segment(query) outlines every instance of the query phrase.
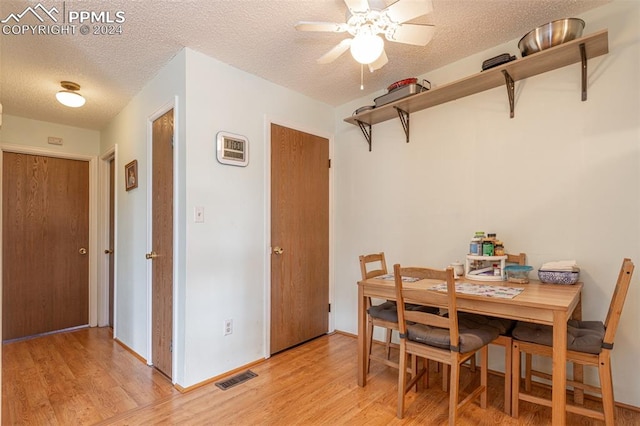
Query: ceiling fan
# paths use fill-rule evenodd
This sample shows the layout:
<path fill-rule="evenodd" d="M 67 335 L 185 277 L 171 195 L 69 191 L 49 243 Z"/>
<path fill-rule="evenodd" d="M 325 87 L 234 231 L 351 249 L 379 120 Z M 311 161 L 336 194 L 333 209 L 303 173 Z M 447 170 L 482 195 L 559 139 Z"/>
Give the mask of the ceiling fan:
<path fill-rule="evenodd" d="M 371 6 L 368 0 L 344 0 L 348 9 L 346 23 L 317 22 L 301 21 L 295 25 L 296 30 L 301 31 L 336 32 L 348 32 L 354 38 L 346 38 L 333 48 L 318 59 L 317 62 L 323 64 L 332 62 L 350 48 L 353 57 L 361 64 L 368 65 L 371 72 L 381 68 L 389 61 L 384 49 L 384 42 L 379 35 L 383 35 L 389 41 L 420 46 L 425 46 L 432 38 L 434 31 L 434 25 L 411 24 L 406 22 L 429 13 L 433 10 L 431 0 L 399 0 L 385 8 L 384 0 L 371 0 Z"/>

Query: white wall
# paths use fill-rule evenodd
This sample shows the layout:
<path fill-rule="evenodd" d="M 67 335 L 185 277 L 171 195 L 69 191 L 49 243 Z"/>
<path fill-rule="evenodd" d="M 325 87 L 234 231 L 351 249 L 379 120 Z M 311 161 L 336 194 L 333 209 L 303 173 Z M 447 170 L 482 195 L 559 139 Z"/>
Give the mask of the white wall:
<path fill-rule="evenodd" d="M 3 121 L 0 130 L 0 144 L 21 145 L 49 151 L 55 153 L 69 153 L 81 155 L 94 156 L 98 155 L 100 145 L 100 135 L 98 131 L 74 127 L 3 114 Z M 47 142 L 49 136 L 63 138 L 63 146 L 53 145 Z"/>
<path fill-rule="evenodd" d="M 102 132 L 102 152 L 118 143 L 117 171 L 134 158 L 139 161 L 139 187 L 126 193 L 120 176 L 117 181 L 116 304 L 115 332 L 117 338 L 148 359 L 148 281 L 150 272 L 144 255 L 148 250 L 148 232 L 149 206 L 147 197 L 149 168 L 147 123 L 149 117 L 178 95 L 176 155 L 176 247 L 174 291 L 175 320 L 174 335 L 175 360 L 173 378 L 177 384 L 187 387 L 263 358 L 266 354 L 268 264 L 268 121 L 272 120 L 327 137 L 331 136 L 334 123 L 333 108 L 238 70 L 187 48 L 169 63 Z M 216 161 L 215 138 L 218 131 L 237 133 L 248 137 L 250 145 L 250 162 L 246 168 L 221 165 Z M 193 208 L 204 207 L 205 223 L 193 223 Z M 224 319 L 233 319 L 233 335 L 223 336 Z"/>
<path fill-rule="evenodd" d="M 116 279 L 114 336 L 148 360 L 149 350 L 148 318 L 150 310 L 148 287 L 150 276 L 150 264 L 144 256 L 150 249 L 150 208 L 148 196 L 150 171 L 150 154 L 149 124 L 153 115 L 178 99 L 174 121 L 177 135 L 174 142 L 176 148 L 175 157 L 179 159 L 183 158 L 185 136 L 181 125 L 184 121 L 185 71 L 185 55 L 182 51 L 168 63 L 129 103 L 101 133 L 101 153 L 118 144 L 116 163 L 116 248 L 115 253 Z M 133 160 L 138 160 L 138 187 L 127 192 L 124 183 L 124 165 Z M 183 265 L 181 256 L 174 259 L 177 270 L 181 270 Z M 182 181 L 180 174 L 185 166 L 177 166 L 178 184 Z M 178 226 L 176 232 L 180 235 L 182 227 Z M 179 197 L 175 202 L 179 207 L 181 203 Z"/>
<path fill-rule="evenodd" d="M 185 342 L 184 385 L 188 386 L 262 358 L 266 355 L 266 305 L 268 298 L 268 246 L 269 120 L 331 138 L 334 124 L 334 108 L 231 67 L 197 52 L 187 50 L 187 125 L 186 174 L 186 273 L 184 286 L 185 298 Z M 219 130 L 244 135 L 249 139 L 249 164 L 246 168 L 223 165 L 216 161 L 215 138 Z M 193 210 L 196 205 L 205 209 L 205 223 L 193 223 Z M 233 334 L 223 337 L 223 323 L 225 319 L 233 319 Z"/>
<path fill-rule="evenodd" d="M 389 267 L 395 263 L 442 267 L 456 260 L 463 260 L 474 231 L 496 232 L 510 252 L 527 252 L 529 264 L 537 269 L 546 260 L 576 259 L 582 269 L 584 319 L 604 319 L 623 257 L 631 257 L 640 267 L 640 52 L 640 2 L 617 1 L 581 16 L 587 23 L 584 35 L 607 28 L 609 32 L 609 54 L 589 61 L 588 102 L 580 102 L 580 64 L 576 64 L 516 83 L 515 118 L 510 119 L 506 88 L 498 88 L 412 114 L 410 143 L 406 145 L 400 121 L 395 119 L 373 126 L 373 149 L 370 153 L 359 128 L 342 122 L 359 106 L 371 104 L 373 97 L 356 100 L 337 109 L 334 166 L 336 186 L 335 198 L 336 240 L 334 245 L 336 329 L 357 333 L 357 306 L 358 254 L 385 250 Z M 636 367 L 640 329 L 640 270 L 636 272 L 624 309 L 613 353 L 613 369 L 616 400 L 640 407 L 640 373 Z M 437 86 L 478 72 L 484 59 L 506 52 L 517 53 L 517 39 L 423 76 Z M 492 350 L 492 368 L 502 369 L 503 354 Z"/>

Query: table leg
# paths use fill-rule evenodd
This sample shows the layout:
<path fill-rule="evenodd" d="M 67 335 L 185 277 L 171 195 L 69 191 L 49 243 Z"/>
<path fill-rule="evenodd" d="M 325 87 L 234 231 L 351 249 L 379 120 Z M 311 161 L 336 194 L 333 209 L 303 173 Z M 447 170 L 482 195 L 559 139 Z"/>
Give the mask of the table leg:
<path fill-rule="evenodd" d="M 584 383 L 584 369 L 582 364 L 573 363 L 573 380 L 580 383 Z M 575 405 L 584 405 L 584 390 L 580 388 L 574 388 L 574 393 L 573 397 Z M 578 303 L 571 317 L 573 319 L 578 320 L 582 320 L 581 295 Z"/>
<path fill-rule="evenodd" d="M 358 367 L 357 376 L 357 385 L 362 387 L 366 385 L 366 369 L 367 367 L 364 362 L 367 348 L 366 327 L 367 320 L 366 315 L 366 299 L 364 295 L 364 290 L 362 285 L 358 285 L 358 340 L 357 369 Z"/>
<path fill-rule="evenodd" d="M 554 311 L 553 320 L 553 345 L 554 349 L 553 353 L 552 372 L 552 425 L 565 425 L 566 421 L 566 359 L 567 337 L 567 313 L 563 311 Z"/>

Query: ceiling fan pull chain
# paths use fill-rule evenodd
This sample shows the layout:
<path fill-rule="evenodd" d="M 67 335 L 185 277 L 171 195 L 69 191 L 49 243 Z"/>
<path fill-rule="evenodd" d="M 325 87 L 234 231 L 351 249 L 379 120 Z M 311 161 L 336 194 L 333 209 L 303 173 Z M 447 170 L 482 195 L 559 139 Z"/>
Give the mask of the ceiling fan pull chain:
<path fill-rule="evenodd" d="M 365 65 L 361 64 L 361 83 L 360 90 L 364 90 L 363 77 L 363 70 L 364 66 Z"/>

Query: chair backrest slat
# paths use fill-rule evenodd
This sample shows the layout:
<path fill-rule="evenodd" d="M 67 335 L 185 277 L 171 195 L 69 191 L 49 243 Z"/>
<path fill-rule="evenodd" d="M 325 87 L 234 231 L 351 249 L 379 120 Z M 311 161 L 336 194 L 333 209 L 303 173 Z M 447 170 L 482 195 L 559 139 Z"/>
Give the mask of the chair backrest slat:
<path fill-rule="evenodd" d="M 428 290 L 428 293 L 423 289 L 412 288 L 403 284 L 403 297 L 406 303 L 410 303 L 428 305 L 434 306 L 435 305 L 443 306 L 448 305 L 448 293 L 440 292 L 435 292 L 431 290 Z M 425 300 L 425 296 L 427 296 L 429 300 Z"/>
<path fill-rule="evenodd" d="M 455 289 L 455 282 L 453 268 L 449 267 L 444 270 L 426 268 L 410 267 L 402 268 L 398 263 L 394 267 L 394 273 L 398 311 L 398 324 L 401 335 L 406 335 L 407 331 L 406 320 L 435 327 L 448 328 L 452 346 L 457 346 L 459 343 L 458 320 Z M 413 303 L 420 303 L 426 292 L 430 292 L 429 297 L 430 302 L 441 298 L 440 304 L 446 304 L 448 312 L 447 318 L 431 314 L 417 315 L 414 311 L 405 311 L 405 299 Z M 443 294 L 434 290 L 413 287 L 411 282 L 405 286 L 401 277 L 408 277 L 422 279 L 431 279 L 447 283 L 447 293 Z"/>
<path fill-rule="evenodd" d="M 405 310 L 405 320 L 417 323 L 426 324 L 441 328 L 450 328 L 450 323 L 448 318 L 437 314 L 423 312 L 417 311 L 409 311 Z"/>
<path fill-rule="evenodd" d="M 608 313 L 605 322 L 605 330 L 604 343 L 613 344 L 621 314 L 628 290 L 635 266 L 630 258 L 625 258 L 622 265 L 611 301 Z"/>
<path fill-rule="evenodd" d="M 521 265 L 526 265 L 526 255 L 525 253 L 521 253 L 517 255 L 513 254 L 506 254 L 507 256 L 506 262 Z"/>
<path fill-rule="evenodd" d="M 387 274 L 387 267 L 384 252 L 379 253 L 364 255 L 359 256 L 362 279 L 363 280 Z M 372 267 L 373 263 L 377 269 L 367 269 Z"/>

